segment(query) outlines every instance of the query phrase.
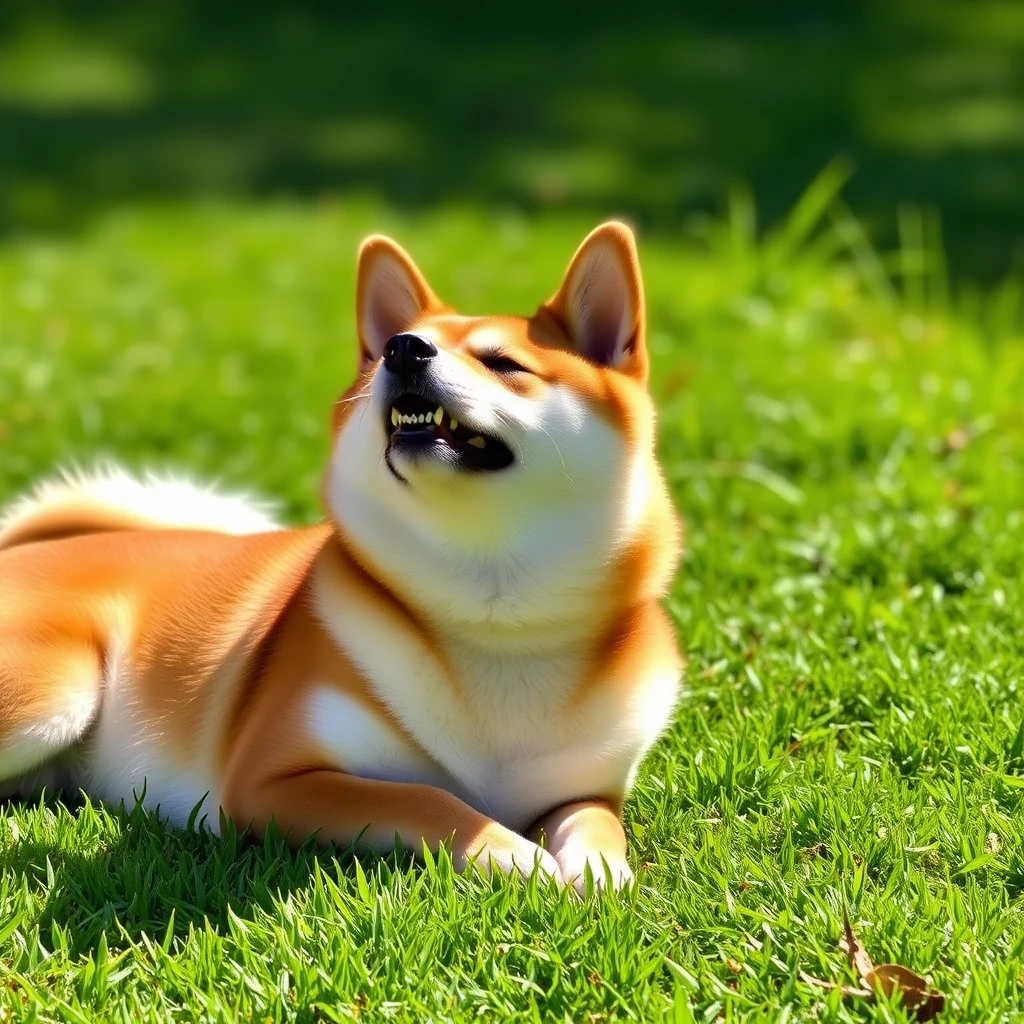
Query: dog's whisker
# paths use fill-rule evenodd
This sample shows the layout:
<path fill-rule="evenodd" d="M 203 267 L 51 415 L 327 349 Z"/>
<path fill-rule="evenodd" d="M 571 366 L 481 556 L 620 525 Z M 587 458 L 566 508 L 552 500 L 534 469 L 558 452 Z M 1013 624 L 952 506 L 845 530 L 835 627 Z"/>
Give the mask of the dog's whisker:
<path fill-rule="evenodd" d="M 342 405 L 346 405 L 351 403 L 369 398 L 371 394 L 371 389 L 369 387 L 364 391 L 340 400 L 335 404 Z"/>

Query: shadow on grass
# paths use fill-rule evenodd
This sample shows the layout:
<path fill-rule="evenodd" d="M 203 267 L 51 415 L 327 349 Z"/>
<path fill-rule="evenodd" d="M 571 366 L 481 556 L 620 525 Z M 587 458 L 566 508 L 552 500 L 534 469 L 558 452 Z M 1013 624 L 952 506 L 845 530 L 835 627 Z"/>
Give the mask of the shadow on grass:
<path fill-rule="evenodd" d="M 850 154 L 860 169 L 847 195 L 858 210 L 893 229 L 893 209 L 902 199 L 940 206 L 958 263 L 979 275 L 1001 272 L 1024 234 L 1024 206 L 1018 201 L 1024 161 L 1024 10 L 993 0 L 964 5 L 917 0 L 894 4 L 703 5 L 645 4 L 580 13 L 570 6 L 518 4 L 514 19 L 482 6 L 469 18 L 458 5 L 428 5 L 399 0 L 378 8 L 316 3 L 218 5 L 192 0 L 160 0 L 135 6 L 103 0 L 8 0 L 0 9 L 0 223 L 10 228 L 73 226 L 108 205 L 131 199 L 202 194 L 317 196 L 369 191 L 410 209 L 452 202 L 509 203 L 528 211 L 562 208 L 631 215 L 648 229 L 674 232 L 693 207 L 717 202 L 731 181 L 749 180 L 769 221 L 787 210 L 804 183 L 838 153 Z"/>
<path fill-rule="evenodd" d="M 124 935 L 137 942 L 143 933 L 155 941 L 186 937 L 191 927 L 203 928 L 207 923 L 221 934 L 227 932 L 229 912 L 248 921 L 261 910 L 272 913 L 275 900 L 307 885 L 318 867 L 331 878 L 353 875 L 356 856 L 352 850 L 322 849 L 311 840 L 294 850 L 273 831 L 260 841 L 227 825 L 220 837 L 201 827 L 176 829 L 139 807 L 128 810 L 47 798 L 41 806 L 55 812 L 66 806 L 76 814 L 75 840 L 92 831 L 98 840 L 94 848 L 69 845 L 70 836 L 55 835 L 52 840 L 33 835 L 19 837 L 4 855 L 1 864 L 6 875 L 23 876 L 47 885 L 49 893 L 40 913 L 24 925 L 38 924 L 45 944 L 57 926 L 67 937 L 71 956 L 89 954 L 104 933 L 109 949 L 124 946 Z M 411 854 L 398 848 L 386 857 L 360 850 L 358 860 L 368 874 L 381 860 L 394 870 L 403 870 L 415 862 Z M 99 816 L 105 819 L 105 827 L 96 823 Z"/>

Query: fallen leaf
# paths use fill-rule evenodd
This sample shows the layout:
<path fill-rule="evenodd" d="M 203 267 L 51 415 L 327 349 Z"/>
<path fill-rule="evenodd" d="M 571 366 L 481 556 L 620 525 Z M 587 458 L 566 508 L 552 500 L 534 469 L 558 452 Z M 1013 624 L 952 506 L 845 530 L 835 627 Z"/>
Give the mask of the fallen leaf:
<path fill-rule="evenodd" d="M 944 1008 L 945 997 L 942 993 L 929 988 L 927 980 L 899 964 L 883 964 L 875 968 L 864 980 L 872 988 L 879 987 L 888 997 L 897 992 L 906 1008 L 913 1013 L 917 1020 L 926 1021 L 933 1019 Z"/>
<path fill-rule="evenodd" d="M 862 981 L 866 981 L 869 974 L 874 970 L 874 966 L 869 956 L 853 932 L 848 916 L 844 913 L 844 938 L 840 942 L 840 948 L 846 952 L 850 966 L 855 970 Z"/>
<path fill-rule="evenodd" d="M 853 931 L 848 917 L 844 912 L 844 934 L 839 944 L 846 953 L 850 967 L 856 972 L 862 984 L 862 988 L 821 980 L 801 972 L 800 976 L 805 983 L 830 991 L 839 991 L 843 997 L 861 998 L 873 1001 L 879 991 L 890 997 L 897 993 L 908 1011 L 917 1021 L 931 1021 L 945 1006 L 945 995 L 930 987 L 926 979 L 905 967 L 895 964 L 886 964 L 875 966 Z"/>

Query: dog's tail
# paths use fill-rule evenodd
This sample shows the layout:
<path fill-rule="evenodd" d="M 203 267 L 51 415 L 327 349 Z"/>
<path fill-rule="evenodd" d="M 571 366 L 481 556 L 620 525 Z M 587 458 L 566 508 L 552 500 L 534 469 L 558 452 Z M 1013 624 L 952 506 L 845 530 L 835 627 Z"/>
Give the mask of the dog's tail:
<path fill-rule="evenodd" d="M 196 485 L 184 479 L 150 474 L 139 480 L 116 466 L 105 466 L 92 472 L 72 471 L 42 482 L 32 493 L 16 501 L 0 514 L 0 550 L 27 543 L 89 533 L 145 529 L 175 529 L 212 531 L 230 534 L 245 534 L 265 532 L 280 528 L 268 506 L 241 495 L 223 494 Z"/>

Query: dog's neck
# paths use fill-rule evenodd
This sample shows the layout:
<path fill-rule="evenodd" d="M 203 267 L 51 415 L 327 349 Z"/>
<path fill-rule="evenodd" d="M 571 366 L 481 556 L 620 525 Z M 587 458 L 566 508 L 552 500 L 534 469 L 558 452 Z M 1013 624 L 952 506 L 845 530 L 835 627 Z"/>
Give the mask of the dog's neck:
<path fill-rule="evenodd" d="M 358 565 L 439 634 L 459 643 L 497 651 L 527 645 L 532 649 L 570 645 L 599 629 L 615 596 L 618 558 L 610 538 L 606 514 L 595 508 L 563 509 L 557 517 L 545 517 L 543 523 L 525 525 L 515 536 L 488 550 L 486 546 L 454 540 L 439 540 L 428 532 L 415 530 L 353 493 L 346 499 L 336 522 L 338 544 Z"/>

